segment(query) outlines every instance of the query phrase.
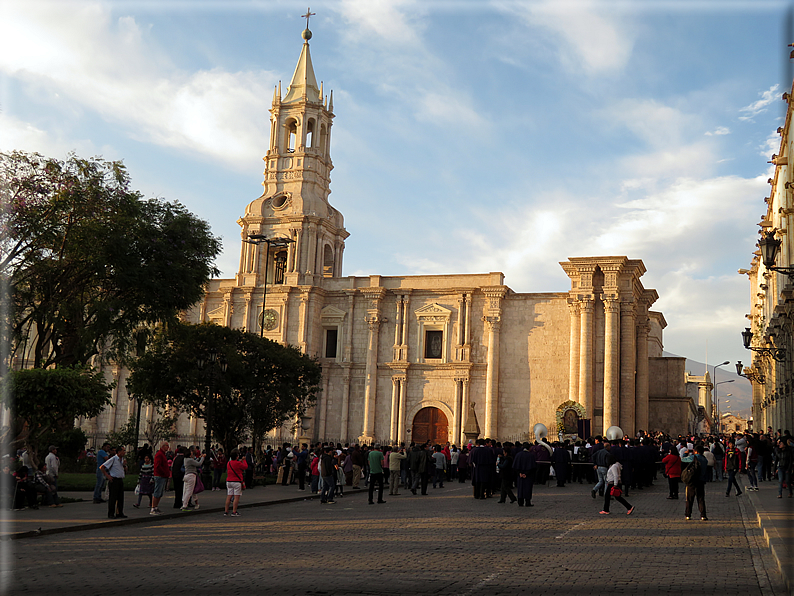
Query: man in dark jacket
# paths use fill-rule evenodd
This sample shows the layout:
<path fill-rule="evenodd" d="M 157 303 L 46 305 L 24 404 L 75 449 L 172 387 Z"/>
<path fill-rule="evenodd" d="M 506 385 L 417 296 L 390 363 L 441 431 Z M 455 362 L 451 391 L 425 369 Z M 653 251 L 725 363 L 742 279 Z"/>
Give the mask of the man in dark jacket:
<path fill-rule="evenodd" d="M 427 461 L 427 453 L 424 448 L 424 446 L 414 445 L 409 458 L 409 463 L 412 481 L 411 490 L 412 494 L 416 496 L 420 481 L 422 481 L 422 493 L 426 495 L 427 489 L 427 477 L 426 473 Z"/>
<path fill-rule="evenodd" d="M 482 438 L 477 440 L 478 446 L 471 451 L 469 462 L 472 467 L 472 479 L 474 486 L 474 499 L 485 499 L 492 482 L 496 461 L 496 457 L 491 449 L 485 446 L 485 442 Z"/>

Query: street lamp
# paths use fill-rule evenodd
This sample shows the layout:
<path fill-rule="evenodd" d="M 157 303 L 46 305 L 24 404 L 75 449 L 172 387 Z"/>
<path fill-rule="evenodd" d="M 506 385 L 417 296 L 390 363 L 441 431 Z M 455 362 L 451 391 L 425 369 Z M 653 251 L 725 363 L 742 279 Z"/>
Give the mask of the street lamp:
<path fill-rule="evenodd" d="M 745 370 L 741 361 L 737 361 L 736 366 L 737 375 L 745 378 L 754 383 L 765 384 L 765 377 L 762 371 L 758 368 L 755 370 L 748 368 L 746 375 L 743 371 Z"/>
<path fill-rule="evenodd" d="M 281 248 L 285 248 L 290 244 L 295 242 L 293 239 L 284 237 L 269 238 L 261 234 L 249 234 L 247 239 L 243 242 L 259 246 L 260 244 L 265 243 L 267 247 L 265 258 L 265 267 L 263 289 L 262 313 L 260 317 L 260 337 L 263 337 L 265 327 L 266 305 L 267 283 L 271 247 Z"/>
<path fill-rule="evenodd" d="M 758 353 L 771 355 L 774 360 L 782 363 L 785 359 L 786 350 L 783 348 L 764 348 L 752 347 L 751 343 L 754 333 L 747 327 L 743 333 L 742 331 L 743 343 L 745 348 Z"/>
<path fill-rule="evenodd" d="M 714 395 L 712 401 L 712 419 L 714 418 L 716 413 L 714 407 L 715 409 L 715 404 L 717 400 L 716 379 L 716 371 L 718 367 L 723 366 L 730 364 L 730 361 L 725 361 L 713 367 L 712 382 L 714 386 Z"/>
<path fill-rule="evenodd" d="M 775 266 L 776 260 L 780 250 L 781 240 L 775 238 L 775 230 L 764 233 L 762 238 L 758 242 L 764 266 L 768 270 L 784 274 L 789 276 L 794 275 L 794 267 L 779 267 Z"/>
<path fill-rule="evenodd" d="M 210 456 L 211 446 L 211 430 L 212 418 L 214 414 L 216 372 L 219 368 L 221 373 L 225 374 L 228 366 L 227 360 L 223 354 L 219 355 L 217 349 L 213 347 L 208 350 L 206 356 L 201 353 L 197 357 L 197 368 L 201 371 L 210 366 L 210 382 L 207 409 L 205 413 L 205 434 L 204 461 L 202 467 L 202 482 L 207 486 L 211 487 L 212 479 Z"/>

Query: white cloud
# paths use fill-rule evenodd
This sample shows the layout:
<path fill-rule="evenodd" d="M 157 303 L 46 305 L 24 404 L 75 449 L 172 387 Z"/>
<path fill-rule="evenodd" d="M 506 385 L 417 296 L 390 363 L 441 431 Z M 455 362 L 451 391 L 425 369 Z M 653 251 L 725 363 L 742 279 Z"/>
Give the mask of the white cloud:
<path fill-rule="evenodd" d="M 107 155 L 106 147 L 100 150 L 88 139 L 67 139 L 60 135 L 53 133 L 4 113 L 0 112 L 0 150 L 5 152 L 16 150 L 28 152 L 37 152 L 49 156 L 63 158 L 71 151 L 83 156 L 100 154 Z"/>
<path fill-rule="evenodd" d="M 499 11 L 513 15 L 518 13 L 531 28 L 543 30 L 551 34 L 548 44 L 570 72 L 583 72 L 589 75 L 602 75 L 623 70 L 631 56 L 635 39 L 634 29 L 624 21 L 620 11 L 601 3 L 585 0 L 577 2 L 560 2 L 556 0 L 546 0 L 538 2 L 508 2 L 497 0 L 492 5 Z"/>
<path fill-rule="evenodd" d="M 704 134 L 707 136 L 719 136 L 726 135 L 730 134 L 730 129 L 723 126 L 719 126 L 713 131 L 708 131 Z"/>
<path fill-rule="evenodd" d="M 268 119 L 262 116 L 262 97 L 269 97 L 277 75 L 264 71 L 226 72 L 217 68 L 190 73 L 176 69 L 148 35 L 148 27 L 139 25 L 132 17 L 122 17 L 114 22 L 107 6 L 95 3 L 31 3 L 7 7 L 4 21 L 0 25 L 0 72 L 36 89 L 63 96 L 115 123 L 125 127 L 128 135 L 139 140 L 204 154 L 232 166 L 262 152 L 262 138 L 267 138 Z"/>
<path fill-rule="evenodd" d="M 420 26 L 418 17 L 424 14 L 424 4 L 415 0 L 343 0 L 336 7 L 332 5 L 327 8 L 336 8 L 348 24 L 355 26 L 345 34 L 350 37 L 374 39 L 380 43 L 385 42 L 390 44 L 407 45 L 412 45 L 420 42 L 419 30 Z"/>
<path fill-rule="evenodd" d="M 767 107 L 777 99 L 776 95 L 779 87 L 779 85 L 775 84 L 767 90 L 760 93 L 761 98 L 758 100 L 740 109 L 739 112 L 744 115 L 738 116 L 739 120 L 746 121 L 753 121 L 752 118 L 757 115 L 766 111 Z"/>

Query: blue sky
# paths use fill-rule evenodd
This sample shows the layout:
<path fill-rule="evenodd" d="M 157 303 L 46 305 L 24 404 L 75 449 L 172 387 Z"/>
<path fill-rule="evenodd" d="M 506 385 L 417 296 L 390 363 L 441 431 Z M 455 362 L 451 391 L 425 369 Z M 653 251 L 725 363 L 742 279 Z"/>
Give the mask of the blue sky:
<path fill-rule="evenodd" d="M 665 350 L 702 361 L 749 360 L 740 338 L 749 304 L 749 285 L 736 271 L 749 265 L 771 172 L 768 160 L 778 147 L 785 103 L 780 99 L 791 83 L 784 27 L 788 4 L 781 2 L 606 2 L 412 1 L 345 0 L 312 3 L 312 56 L 317 78 L 334 91 L 332 204 L 344 214 L 348 231 L 343 274 L 429 274 L 504 271 L 507 284 L 517 292 L 567 291 L 569 283 L 558 262 L 572 256 L 617 254 L 643 259 L 648 270 L 642 282 L 660 293 L 655 308 L 666 316 Z M 209 222 L 225 244 L 219 264 L 226 278 L 235 274 L 239 255 L 238 217 L 261 192 L 262 160 L 269 136 L 268 112 L 275 84 L 281 79 L 284 92 L 300 53 L 304 2 L 41 2 L 0 2 L 0 150 L 20 149 L 63 158 L 69 151 L 124 161 L 142 193 L 180 201 Z"/>

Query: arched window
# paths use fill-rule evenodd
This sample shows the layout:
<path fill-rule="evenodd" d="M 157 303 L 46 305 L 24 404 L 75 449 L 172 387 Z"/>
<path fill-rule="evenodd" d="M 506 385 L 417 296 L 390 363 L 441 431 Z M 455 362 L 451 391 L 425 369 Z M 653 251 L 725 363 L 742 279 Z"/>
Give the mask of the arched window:
<path fill-rule="evenodd" d="M 322 124 L 320 128 L 320 142 L 319 146 L 322 152 L 325 153 L 327 149 L 327 129 L 325 124 Z"/>
<path fill-rule="evenodd" d="M 287 251 L 282 250 L 275 254 L 274 272 L 273 283 L 276 284 L 284 284 L 285 280 L 285 276 L 287 259 Z"/>
<path fill-rule="evenodd" d="M 305 143 L 306 147 L 314 147 L 313 140 L 315 125 L 315 121 L 312 119 L 310 119 L 307 124 L 306 139 Z"/>
<path fill-rule="evenodd" d="M 286 137 L 285 139 L 286 151 L 289 153 L 293 153 L 295 152 L 297 136 L 297 120 L 291 119 L 286 122 L 285 127 L 285 133 Z"/>
<path fill-rule="evenodd" d="M 331 246 L 326 244 L 324 248 L 323 261 L 323 277 L 330 278 L 334 276 L 334 259 L 333 250 Z"/>

